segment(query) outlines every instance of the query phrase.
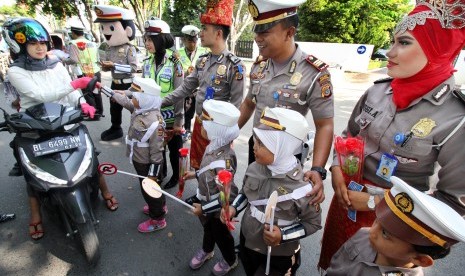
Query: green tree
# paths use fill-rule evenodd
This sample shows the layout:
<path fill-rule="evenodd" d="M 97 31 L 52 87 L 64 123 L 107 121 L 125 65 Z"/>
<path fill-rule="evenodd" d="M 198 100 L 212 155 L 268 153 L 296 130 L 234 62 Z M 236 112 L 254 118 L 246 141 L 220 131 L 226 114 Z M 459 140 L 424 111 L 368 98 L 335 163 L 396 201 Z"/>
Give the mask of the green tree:
<path fill-rule="evenodd" d="M 165 11 L 163 19 L 167 22 L 171 29 L 172 35 L 181 35 L 181 30 L 183 26 L 191 24 L 200 27 L 200 22 L 199 15 L 205 11 L 206 4 L 206 0 L 185 0 L 181 1 L 173 1 L 171 5 L 170 1 L 165 1 Z"/>
<path fill-rule="evenodd" d="M 33 15 L 24 5 L 20 4 L 20 5 L 5 6 L 1 6 L 0 9 L 0 15 L 4 16 L 5 18 L 8 17 L 16 17 L 20 16 L 29 17 Z"/>
<path fill-rule="evenodd" d="M 300 24 L 298 35 L 298 40 L 320 42 L 349 43 L 375 44 L 375 48 L 386 47 L 389 43 L 391 33 L 402 16 L 412 7 L 409 0 L 315 0 L 304 3 L 299 10 Z"/>

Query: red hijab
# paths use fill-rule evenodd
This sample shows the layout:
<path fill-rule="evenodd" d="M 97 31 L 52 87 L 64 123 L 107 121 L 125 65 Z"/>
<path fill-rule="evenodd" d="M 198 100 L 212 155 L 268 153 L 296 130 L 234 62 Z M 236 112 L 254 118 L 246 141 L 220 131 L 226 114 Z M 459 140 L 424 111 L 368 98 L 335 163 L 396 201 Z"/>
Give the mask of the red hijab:
<path fill-rule="evenodd" d="M 428 60 L 427 65 L 419 72 L 413 76 L 401 79 L 397 78 L 392 81 L 391 86 L 393 90 L 393 100 L 398 109 L 404 109 L 414 100 L 421 97 L 452 76 L 454 71 L 453 62 L 465 44 L 465 29 L 447 29 L 442 27 L 438 19 L 426 19 L 426 23 L 422 25 L 417 24 L 413 30 L 409 31 L 419 43 Z M 420 5 L 410 12 L 409 16 L 416 13 L 429 10 L 426 6 Z"/>

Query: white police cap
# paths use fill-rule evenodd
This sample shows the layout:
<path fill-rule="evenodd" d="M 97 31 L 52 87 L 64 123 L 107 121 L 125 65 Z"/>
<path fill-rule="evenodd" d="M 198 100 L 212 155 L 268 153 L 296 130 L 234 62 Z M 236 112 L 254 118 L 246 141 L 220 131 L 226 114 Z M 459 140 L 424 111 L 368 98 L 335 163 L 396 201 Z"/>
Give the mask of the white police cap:
<path fill-rule="evenodd" d="M 94 8 L 97 18 L 94 22 L 110 22 L 124 20 L 134 20 L 135 16 L 133 12 L 127 9 L 121 8 L 121 7 L 106 5 L 95 5 Z"/>
<path fill-rule="evenodd" d="M 409 243 L 422 246 L 433 246 L 438 245 L 447 248 L 459 241 L 465 241 L 465 220 L 453 209 L 441 201 L 412 187 L 398 177 L 392 176 L 391 179 L 393 186 L 387 193 L 386 191 L 383 200 L 378 203 L 376 207 L 376 215 L 381 225 L 390 233 L 396 237 Z"/>
<path fill-rule="evenodd" d="M 170 28 L 168 24 L 164 21 L 160 19 L 156 18 L 155 18 L 151 20 L 147 20 L 144 25 L 145 34 L 153 35 L 157 35 L 161 33 L 170 33 Z"/>
<path fill-rule="evenodd" d="M 193 25 L 187 25 L 182 28 L 181 32 L 186 35 L 192 36 L 194 37 L 198 35 L 200 31 L 200 29 Z"/>
<path fill-rule="evenodd" d="M 144 94 L 156 96 L 160 96 L 161 91 L 161 87 L 156 83 L 154 79 L 150 78 L 134 77 L 133 81 L 130 88 L 131 91 L 136 92 L 144 93 Z"/>
<path fill-rule="evenodd" d="M 240 115 L 240 111 L 232 104 L 228 102 L 211 99 L 204 101 L 203 106 L 202 114 L 201 116 L 202 120 L 208 120 L 218 124 L 230 127 L 236 125 L 238 121 Z"/>
<path fill-rule="evenodd" d="M 296 111 L 289 109 L 282 108 L 278 107 L 273 108 L 265 107 L 262 113 L 260 120 L 260 124 L 259 129 L 265 129 L 270 128 L 283 131 L 293 136 L 302 141 L 305 141 L 310 130 L 310 127 L 306 119 L 303 115 Z"/>

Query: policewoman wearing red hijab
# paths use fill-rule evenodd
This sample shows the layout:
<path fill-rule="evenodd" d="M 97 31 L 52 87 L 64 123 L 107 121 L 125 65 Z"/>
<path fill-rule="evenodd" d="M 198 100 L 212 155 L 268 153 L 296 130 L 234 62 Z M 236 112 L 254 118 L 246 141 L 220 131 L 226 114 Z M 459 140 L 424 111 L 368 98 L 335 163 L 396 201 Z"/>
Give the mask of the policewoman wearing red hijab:
<path fill-rule="evenodd" d="M 369 183 L 387 189 L 393 186 L 389 181 L 391 175 L 397 176 L 418 190 L 426 192 L 435 185 L 435 190 L 428 193 L 452 207 L 461 215 L 465 216 L 465 148 L 463 144 L 465 133 L 465 103 L 454 92 L 453 62 L 465 44 L 465 13 L 465 1 L 419 0 L 413 11 L 399 23 L 394 33 L 394 41 L 388 53 L 388 74 L 391 78 L 378 81 L 362 96 L 353 111 L 346 128 L 343 132 L 343 137 L 360 135 L 365 141 L 363 177 L 363 184 Z M 323 270 L 328 268 L 331 258 L 341 245 L 361 227 L 370 226 L 375 219 L 374 208 L 381 198 L 365 192 L 348 191 L 339 163 L 335 157 L 331 169 L 333 186 L 335 194 L 329 210 L 325 227 L 319 265 Z M 347 218 L 347 208 L 357 209 L 357 222 L 353 222 Z M 435 163 L 440 166 L 437 183 L 432 183 L 430 178 L 434 173 Z"/>

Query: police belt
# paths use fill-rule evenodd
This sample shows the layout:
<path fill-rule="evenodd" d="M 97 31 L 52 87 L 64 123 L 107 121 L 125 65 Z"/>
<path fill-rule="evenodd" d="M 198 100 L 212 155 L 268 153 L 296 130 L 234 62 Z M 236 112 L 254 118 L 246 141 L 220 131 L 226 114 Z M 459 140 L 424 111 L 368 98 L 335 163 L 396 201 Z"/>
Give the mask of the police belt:
<path fill-rule="evenodd" d="M 207 201 L 207 196 L 202 195 L 201 196 L 200 191 L 197 187 L 197 191 L 196 196 L 199 200 L 206 201 Z M 209 196 L 210 200 L 210 201 L 218 198 L 220 194 L 221 193 L 215 193 L 217 194 L 213 194 Z"/>
<path fill-rule="evenodd" d="M 130 157 L 130 162 L 132 165 L 133 154 L 134 154 L 133 150 L 134 146 L 135 145 L 140 148 L 146 148 L 150 146 L 148 142 L 141 142 L 135 139 L 130 140 L 126 134 L 125 140 L 126 144 L 130 146 L 130 152 L 129 159 Z"/>
<path fill-rule="evenodd" d="M 262 212 L 252 205 L 250 205 L 250 208 L 251 216 L 258 220 L 259 222 L 263 223 L 267 222 L 265 220 L 265 213 Z M 295 223 L 295 221 L 286 220 L 278 219 L 277 221 L 277 225 L 280 226 L 287 226 L 291 225 Z M 269 223 L 268 221 L 267 223 Z"/>
<path fill-rule="evenodd" d="M 111 81 L 115 84 L 130 84 L 134 81 L 133 80 L 132 78 L 127 78 L 123 79 L 114 79 Z"/>

